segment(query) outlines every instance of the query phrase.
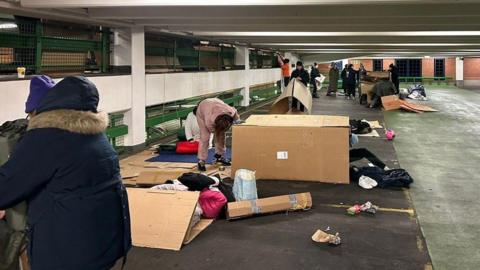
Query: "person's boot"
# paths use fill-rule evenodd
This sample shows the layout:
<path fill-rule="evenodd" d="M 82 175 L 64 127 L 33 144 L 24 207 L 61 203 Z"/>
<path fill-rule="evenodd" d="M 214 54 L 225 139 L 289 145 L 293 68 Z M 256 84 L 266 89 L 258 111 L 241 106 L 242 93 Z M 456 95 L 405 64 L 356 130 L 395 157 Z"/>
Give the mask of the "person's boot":
<path fill-rule="evenodd" d="M 206 171 L 206 168 L 205 161 L 199 161 L 197 165 L 198 170 L 204 172 Z"/>
<path fill-rule="evenodd" d="M 231 166 L 231 161 L 228 159 L 220 155 L 216 154 L 215 155 L 215 159 L 216 163 L 220 164 L 224 166 Z"/>

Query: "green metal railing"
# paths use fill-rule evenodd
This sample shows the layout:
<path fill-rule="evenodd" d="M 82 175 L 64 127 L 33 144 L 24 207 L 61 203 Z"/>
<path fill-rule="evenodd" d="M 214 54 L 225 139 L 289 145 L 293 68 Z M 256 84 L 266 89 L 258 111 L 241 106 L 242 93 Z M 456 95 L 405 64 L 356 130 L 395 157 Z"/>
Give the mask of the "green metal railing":
<path fill-rule="evenodd" d="M 28 73 L 33 73 L 38 74 L 44 72 L 84 71 L 88 70 L 102 72 L 106 72 L 109 66 L 110 50 L 110 32 L 108 28 L 92 27 L 81 28 L 80 26 L 70 27 L 67 28 L 63 25 L 59 23 L 45 23 L 38 20 L 30 20 L 25 21 L 12 20 L 12 28 L 0 30 L 0 71 L 7 72 L 16 72 L 16 67 L 25 67 Z M 65 32 L 58 31 L 65 28 Z"/>
<path fill-rule="evenodd" d="M 404 83 L 428 83 L 430 84 L 434 82 L 440 83 L 444 83 L 448 84 L 451 82 L 453 82 L 453 78 L 451 77 L 400 77 L 399 80 Z"/>
<path fill-rule="evenodd" d="M 146 56 L 150 59 L 146 69 L 166 69 L 171 71 L 182 70 L 190 71 L 211 70 L 222 70 L 234 68 L 235 62 L 235 48 L 216 45 L 201 46 L 200 40 L 196 39 L 188 38 L 154 35 L 150 34 L 146 36 Z"/>
<path fill-rule="evenodd" d="M 272 52 L 266 52 L 262 51 L 250 50 L 249 56 L 250 66 L 251 69 L 266 68 L 278 67 L 278 61 L 276 55 Z"/>
<path fill-rule="evenodd" d="M 274 86 L 268 86 L 268 85 L 258 88 L 251 89 L 250 94 L 250 105 L 255 105 L 262 102 L 270 100 L 279 96 L 281 92 L 280 83 L 278 83 Z"/>
<path fill-rule="evenodd" d="M 106 132 L 106 134 L 110 142 L 115 149 L 119 152 L 121 151 L 123 144 L 122 138 L 128 134 L 128 126 L 124 124 L 124 115 L 120 113 L 118 114 L 110 114 L 109 117 L 109 126 Z"/>
<path fill-rule="evenodd" d="M 453 77 L 400 77 L 399 80 L 402 83 L 430 83 L 428 84 L 436 83 L 440 84 L 443 83 L 448 84 L 454 82 Z M 342 80 L 338 80 L 338 88 L 342 88 L 343 83 Z M 323 84 L 328 86 L 330 82 L 327 79 Z"/>

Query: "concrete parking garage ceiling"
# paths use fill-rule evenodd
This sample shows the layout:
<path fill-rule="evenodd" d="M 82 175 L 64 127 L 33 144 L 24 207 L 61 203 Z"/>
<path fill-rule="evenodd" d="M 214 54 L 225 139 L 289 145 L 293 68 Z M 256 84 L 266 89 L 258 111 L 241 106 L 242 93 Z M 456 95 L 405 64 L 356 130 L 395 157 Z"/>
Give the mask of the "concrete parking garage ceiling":
<path fill-rule="evenodd" d="M 444 55 L 463 56 L 480 55 L 480 1 L 422 0 L 326 0 L 322 1 L 306 0 L 236 0 L 232 1 L 154 0 L 129 1 L 125 0 L 65 0 L 61 1 L 47 0 L 22 0 L 20 1 L 8 1 L 7 5 L 25 11 L 76 16 L 88 20 L 122 26 L 131 25 L 141 25 L 146 27 L 147 31 L 158 31 L 184 34 L 274 50 L 295 52 L 306 57 L 317 57 L 326 58 L 346 57 L 426 56 Z"/>

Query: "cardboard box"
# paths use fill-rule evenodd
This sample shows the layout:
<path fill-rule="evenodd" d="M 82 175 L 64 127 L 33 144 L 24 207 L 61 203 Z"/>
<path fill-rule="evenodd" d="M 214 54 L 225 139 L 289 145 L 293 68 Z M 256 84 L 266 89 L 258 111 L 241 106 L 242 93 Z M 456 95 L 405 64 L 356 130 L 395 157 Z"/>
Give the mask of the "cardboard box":
<path fill-rule="evenodd" d="M 269 114 L 285 114 L 292 113 L 290 106 L 290 98 L 294 97 L 302 104 L 305 106 L 306 112 L 307 114 L 311 114 L 312 108 L 312 96 L 310 91 L 303 83 L 299 82 L 295 79 L 292 79 L 287 87 L 281 95 L 277 99 L 272 105 Z"/>
<path fill-rule="evenodd" d="M 233 126 L 232 159 L 232 173 L 239 169 L 245 169 L 254 170 L 258 179 L 273 180 L 294 180 L 344 184 L 349 184 L 349 118 L 340 116 L 296 115 L 252 115 L 244 124 Z"/>
<path fill-rule="evenodd" d="M 361 84 L 360 89 L 361 87 L 361 94 L 363 94 L 367 95 L 367 104 L 371 104 L 372 98 L 372 91 L 375 85 L 375 83 L 371 82 L 362 81 Z"/>
<path fill-rule="evenodd" d="M 172 180 L 176 179 L 182 175 L 184 173 L 189 172 L 185 170 L 159 170 L 157 171 L 145 171 L 141 172 L 137 178 L 135 180 L 137 185 L 154 185 L 163 184 L 168 180 Z"/>
<path fill-rule="evenodd" d="M 275 213 L 273 212 L 303 210 L 310 209 L 312 205 L 312 200 L 310 192 L 304 193 L 287 195 L 265 198 L 249 201 L 244 201 L 234 202 L 228 203 L 227 210 L 227 219 L 233 219 L 246 217 L 258 214 Z"/>
<path fill-rule="evenodd" d="M 367 74 L 367 76 L 372 77 L 378 79 L 389 79 L 390 77 L 390 75 L 388 71 L 368 71 Z"/>
<path fill-rule="evenodd" d="M 203 219 L 191 229 L 190 225 L 200 192 L 182 191 L 167 191 L 133 188 L 127 188 L 131 219 L 132 241 L 134 246 L 174 250 L 180 250 L 183 244 L 188 244 L 199 234 L 211 224 L 214 220 Z"/>

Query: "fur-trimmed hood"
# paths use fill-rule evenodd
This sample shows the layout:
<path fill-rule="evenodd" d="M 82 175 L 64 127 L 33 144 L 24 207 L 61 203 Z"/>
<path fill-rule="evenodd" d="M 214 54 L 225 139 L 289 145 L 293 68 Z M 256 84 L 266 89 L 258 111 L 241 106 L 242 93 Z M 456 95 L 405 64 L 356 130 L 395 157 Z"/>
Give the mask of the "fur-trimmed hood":
<path fill-rule="evenodd" d="M 33 117 L 29 123 L 28 130 L 43 128 L 55 128 L 65 130 L 74 133 L 89 135 L 97 134 L 105 132 L 108 126 L 108 116 L 106 113 L 102 112 L 95 113 L 90 111 L 83 111 L 62 109 L 60 110 L 55 110 L 44 112 Z"/>

